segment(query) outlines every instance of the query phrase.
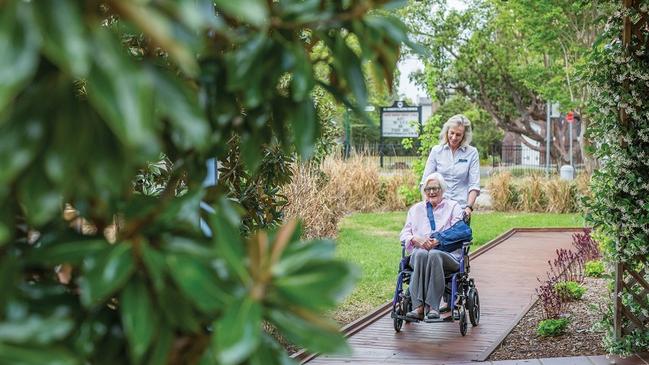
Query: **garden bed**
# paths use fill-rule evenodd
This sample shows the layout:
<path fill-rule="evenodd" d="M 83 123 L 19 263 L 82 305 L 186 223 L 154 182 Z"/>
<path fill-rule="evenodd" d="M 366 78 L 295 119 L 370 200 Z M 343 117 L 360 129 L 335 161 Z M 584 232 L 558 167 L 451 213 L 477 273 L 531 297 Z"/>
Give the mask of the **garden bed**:
<path fill-rule="evenodd" d="M 568 311 L 570 323 L 564 335 L 553 337 L 541 337 L 536 332 L 539 321 L 543 319 L 543 310 L 538 301 L 519 322 L 501 344 L 489 357 L 488 361 L 526 359 L 556 357 L 602 355 L 606 353 L 602 343 L 605 330 L 599 323 L 607 309 L 608 296 L 607 283 L 605 279 L 585 278 L 583 285 L 588 289 L 582 299 L 571 303 Z"/>

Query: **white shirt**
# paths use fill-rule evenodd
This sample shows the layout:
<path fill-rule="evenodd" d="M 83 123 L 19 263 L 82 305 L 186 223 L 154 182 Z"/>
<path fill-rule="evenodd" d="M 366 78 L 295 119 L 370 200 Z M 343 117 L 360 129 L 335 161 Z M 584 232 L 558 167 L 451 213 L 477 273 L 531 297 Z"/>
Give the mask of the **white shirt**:
<path fill-rule="evenodd" d="M 477 149 L 472 146 L 460 146 L 456 151 L 454 156 L 448 144 L 434 146 L 431 151 L 427 160 L 422 178 L 422 184 L 427 176 L 434 172 L 439 172 L 444 178 L 448 186 L 444 196 L 445 198 L 455 200 L 464 208 L 467 204 L 467 200 L 469 191 L 474 190 L 480 193 L 480 182 L 479 155 Z"/>

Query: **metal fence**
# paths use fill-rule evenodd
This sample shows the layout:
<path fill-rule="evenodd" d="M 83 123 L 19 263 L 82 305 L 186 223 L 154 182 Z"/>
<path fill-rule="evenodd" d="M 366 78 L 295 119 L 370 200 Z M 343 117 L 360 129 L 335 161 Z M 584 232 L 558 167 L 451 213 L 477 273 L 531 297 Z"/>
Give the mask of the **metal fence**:
<path fill-rule="evenodd" d="M 546 155 L 544 146 L 537 151 L 522 145 L 494 145 L 491 152 L 492 172 L 507 170 L 511 172 L 515 176 L 526 175 L 537 172 L 542 173 L 548 172 L 552 174 L 558 173 L 561 165 L 556 159 L 552 160 L 546 166 Z M 583 170 L 584 166 L 580 158 L 574 160 L 573 168 L 577 172 Z"/>
<path fill-rule="evenodd" d="M 341 146 L 341 152 L 344 157 L 354 154 L 360 154 L 375 160 L 378 165 L 385 169 L 393 170 L 394 169 L 410 169 L 415 161 L 419 159 L 416 147 L 410 148 L 406 148 L 402 145 L 397 143 L 387 144 L 383 144 L 373 143 L 375 144 L 350 145 L 349 147 Z"/>

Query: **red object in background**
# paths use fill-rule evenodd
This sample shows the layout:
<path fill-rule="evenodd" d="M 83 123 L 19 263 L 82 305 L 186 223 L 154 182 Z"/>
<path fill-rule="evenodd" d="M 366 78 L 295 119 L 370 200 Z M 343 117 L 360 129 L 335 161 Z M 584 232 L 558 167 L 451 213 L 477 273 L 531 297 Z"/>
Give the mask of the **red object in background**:
<path fill-rule="evenodd" d="M 569 123 L 573 123 L 574 121 L 574 113 L 571 111 L 566 114 L 566 121 Z"/>

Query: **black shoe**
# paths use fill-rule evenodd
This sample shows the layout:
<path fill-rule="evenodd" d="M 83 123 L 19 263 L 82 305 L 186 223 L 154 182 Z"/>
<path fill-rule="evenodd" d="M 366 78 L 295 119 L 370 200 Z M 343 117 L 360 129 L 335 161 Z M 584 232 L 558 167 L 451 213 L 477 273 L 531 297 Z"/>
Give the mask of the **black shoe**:
<path fill-rule="evenodd" d="M 426 317 L 431 320 L 434 319 L 439 319 L 440 317 L 439 311 L 431 309 L 427 314 Z"/>
<path fill-rule="evenodd" d="M 440 307 L 439 313 L 445 313 L 450 311 L 450 306 L 446 305 L 441 308 Z"/>
<path fill-rule="evenodd" d="M 424 316 L 423 313 L 417 312 L 417 310 L 416 309 L 406 313 L 406 317 L 421 320 L 423 320 Z"/>

